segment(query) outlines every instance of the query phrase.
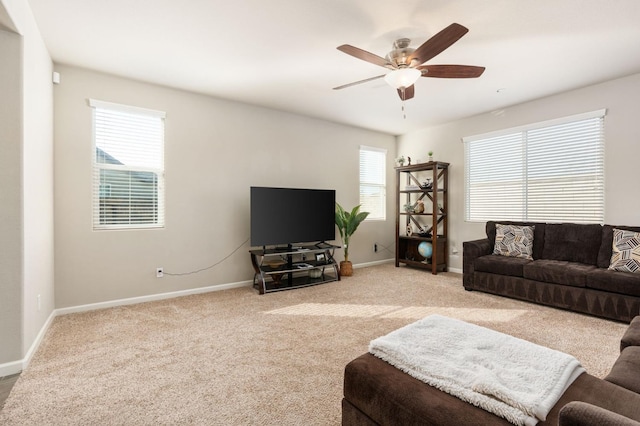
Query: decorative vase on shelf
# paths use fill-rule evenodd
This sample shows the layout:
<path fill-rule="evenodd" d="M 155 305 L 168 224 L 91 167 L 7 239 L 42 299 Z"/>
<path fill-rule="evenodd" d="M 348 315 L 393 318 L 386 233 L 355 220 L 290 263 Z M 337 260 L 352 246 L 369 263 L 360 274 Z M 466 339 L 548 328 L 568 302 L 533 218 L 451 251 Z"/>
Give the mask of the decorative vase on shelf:
<path fill-rule="evenodd" d="M 309 277 L 312 278 L 321 278 L 322 276 L 322 270 L 318 269 L 310 269 L 309 272 Z"/>
<path fill-rule="evenodd" d="M 431 189 L 433 185 L 430 178 L 428 178 L 419 186 L 423 189 Z"/>

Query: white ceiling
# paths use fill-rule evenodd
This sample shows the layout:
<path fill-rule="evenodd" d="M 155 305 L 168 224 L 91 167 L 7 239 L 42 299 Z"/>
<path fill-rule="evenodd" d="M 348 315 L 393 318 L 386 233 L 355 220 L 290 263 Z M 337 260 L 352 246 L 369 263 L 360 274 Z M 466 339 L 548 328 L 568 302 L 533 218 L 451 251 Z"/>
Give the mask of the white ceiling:
<path fill-rule="evenodd" d="M 402 134 L 428 126 L 502 108 L 528 100 L 640 72 L 640 0 L 223 0 L 29 0 L 43 37 L 54 61 L 232 100 L 288 111 L 392 134 Z M 402 104 L 395 90 L 379 80 L 336 91 L 333 87 L 385 73 L 387 69 L 350 57 L 335 48 L 348 43 L 384 57 L 390 50 L 395 38 L 410 37 L 415 48 L 454 21 L 471 30 L 452 46 L 427 64 L 458 64 L 486 66 L 486 72 L 478 79 L 448 79 L 422 78 L 416 83 L 415 98 L 406 102 L 406 120 L 401 112 Z"/>

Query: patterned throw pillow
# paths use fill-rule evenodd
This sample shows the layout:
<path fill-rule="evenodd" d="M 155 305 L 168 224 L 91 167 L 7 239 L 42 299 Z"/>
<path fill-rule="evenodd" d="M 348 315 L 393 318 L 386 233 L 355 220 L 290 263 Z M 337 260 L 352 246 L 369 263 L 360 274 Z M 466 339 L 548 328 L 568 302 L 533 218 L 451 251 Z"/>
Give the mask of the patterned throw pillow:
<path fill-rule="evenodd" d="M 622 271 L 627 272 L 640 273 L 640 233 L 624 230 L 614 228 L 613 233 L 612 253 L 609 270 Z"/>
<path fill-rule="evenodd" d="M 496 224 L 496 236 L 493 254 L 505 256 L 523 258 L 532 260 L 532 256 L 534 235 L 534 230 L 535 226 L 529 226 L 507 225 Z"/>

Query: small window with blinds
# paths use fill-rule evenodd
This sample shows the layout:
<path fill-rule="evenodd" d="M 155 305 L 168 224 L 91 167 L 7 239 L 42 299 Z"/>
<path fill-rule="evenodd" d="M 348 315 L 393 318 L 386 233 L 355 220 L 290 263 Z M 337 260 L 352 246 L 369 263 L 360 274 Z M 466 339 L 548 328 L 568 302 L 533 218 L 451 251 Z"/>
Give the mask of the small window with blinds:
<path fill-rule="evenodd" d="M 359 155 L 360 161 L 360 197 L 361 211 L 366 211 L 370 213 L 366 220 L 386 220 L 386 150 L 372 147 L 361 146 Z"/>
<path fill-rule="evenodd" d="M 604 223 L 604 123 L 605 109 L 592 112 L 489 134 L 464 138 L 465 154 L 465 221 L 505 220 L 549 222 Z"/>
<path fill-rule="evenodd" d="M 119 229 L 158 228 L 164 226 L 164 112 L 157 111 L 100 101 L 91 99 L 88 104 L 93 108 L 93 229 Z"/>

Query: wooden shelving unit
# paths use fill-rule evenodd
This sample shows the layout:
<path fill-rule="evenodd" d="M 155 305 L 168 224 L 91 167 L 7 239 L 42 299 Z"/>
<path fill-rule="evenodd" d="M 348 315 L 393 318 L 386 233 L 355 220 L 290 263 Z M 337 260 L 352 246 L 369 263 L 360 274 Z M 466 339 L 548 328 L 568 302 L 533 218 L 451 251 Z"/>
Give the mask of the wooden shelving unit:
<path fill-rule="evenodd" d="M 409 266 L 422 268 L 430 270 L 434 274 L 447 270 L 448 261 L 447 236 L 448 220 L 447 216 L 448 208 L 447 196 L 449 163 L 432 161 L 427 163 L 396 167 L 396 244 L 395 265 L 405 264 Z M 418 245 L 422 242 L 428 242 L 432 244 L 432 256 L 426 259 L 418 253 Z M 419 213 L 414 210 L 418 205 L 420 201 L 424 203 L 424 211 Z"/>

